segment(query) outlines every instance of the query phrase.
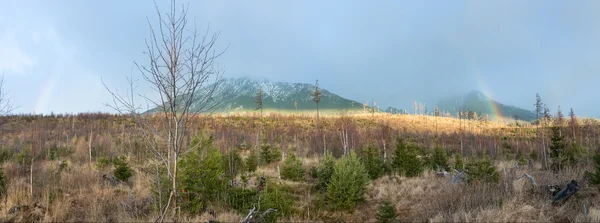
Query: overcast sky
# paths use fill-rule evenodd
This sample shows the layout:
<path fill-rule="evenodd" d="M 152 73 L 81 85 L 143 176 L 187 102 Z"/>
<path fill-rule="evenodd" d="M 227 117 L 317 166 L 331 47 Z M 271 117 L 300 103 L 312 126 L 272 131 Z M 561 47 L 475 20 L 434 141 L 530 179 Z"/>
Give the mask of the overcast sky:
<path fill-rule="evenodd" d="M 218 63 L 225 68 L 225 77 L 246 76 L 280 81 L 314 83 L 315 79 L 325 88 L 342 96 L 362 102 L 375 99 L 378 105 L 409 109 L 412 101 L 424 101 L 431 104 L 441 98 L 477 89 L 504 103 L 532 110 L 537 92 L 553 111 L 560 103 L 565 113 L 571 106 L 581 116 L 600 116 L 600 62 L 600 1 L 508 1 L 296 1 L 275 1 L 191 1 L 189 15 L 199 29 L 205 29 L 209 23 L 212 30 L 221 32 L 218 48 L 229 47 Z M 124 76 L 130 75 L 134 61 L 144 64 L 144 38 L 150 36 L 146 16 L 154 23 L 157 19 L 152 1 L 83 1 L 61 0 L 55 1 L 1 0 L 0 15 L 0 73 L 4 72 L 10 93 L 19 106 L 18 113 L 72 113 L 90 111 L 112 111 L 104 105 L 111 98 L 102 85 L 101 78 L 111 87 L 125 90 Z M 167 9 L 169 3 L 159 0 L 160 8 Z"/>

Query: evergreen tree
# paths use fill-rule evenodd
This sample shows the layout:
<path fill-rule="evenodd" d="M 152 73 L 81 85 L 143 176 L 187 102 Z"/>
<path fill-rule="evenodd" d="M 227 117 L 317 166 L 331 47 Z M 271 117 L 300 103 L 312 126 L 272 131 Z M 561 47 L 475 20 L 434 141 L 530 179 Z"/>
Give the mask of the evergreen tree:
<path fill-rule="evenodd" d="M 560 104 L 557 109 L 557 113 L 555 121 L 555 125 L 560 126 L 558 127 L 562 127 L 564 123 L 564 116 L 561 109 Z"/>
<path fill-rule="evenodd" d="M 180 163 L 180 176 L 178 179 L 181 190 L 180 194 L 184 202 L 181 204 L 181 208 L 191 214 L 196 214 L 201 213 L 210 202 L 216 202 L 226 188 L 226 180 L 222 177 L 223 171 L 223 161 L 221 153 L 215 148 L 209 148 L 206 157 L 202 158 L 200 149 L 194 150 L 186 154 L 182 159 Z"/>
<path fill-rule="evenodd" d="M 245 164 L 245 170 L 249 172 L 253 172 L 256 171 L 257 167 L 258 158 L 255 151 L 251 151 L 249 155 L 246 159 Z"/>
<path fill-rule="evenodd" d="M 264 90 L 260 89 L 255 99 L 256 105 L 257 105 L 255 110 L 260 110 L 260 116 L 262 119 L 263 113 L 263 91 Z"/>
<path fill-rule="evenodd" d="M 571 108 L 569 114 L 569 126 L 571 129 L 571 135 L 573 139 L 574 141 L 576 137 L 576 130 L 578 127 L 578 123 L 577 118 L 573 110 L 573 108 Z"/>
<path fill-rule="evenodd" d="M 454 159 L 454 169 L 461 171 L 464 171 L 464 164 L 462 156 L 459 154 L 455 154 Z"/>
<path fill-rule="evenodd" d="M 305 174 L 305 170 L 302 166 L 302 164 L 301 160 L 296 157 L 293 153 L 292 153 L 287 156 L 285 161 L 284 161 L 281 173 L 281 177 L 284 179 L 287 179 L 295 181 L 300 181 L 304 178 Z"/>
<path fill-rule="evenodd" d="M 467 177 L 467 182 L 469 183 L 478 182 L 499 183 L 499 174 L 495 168 L 492 163 L 486 155 L 483 161 L 473 161 L 466 165 L 465 170 L 465 174 Z"/>
<path fill-rule="evenodd" d="M 322 97 L 322 93 L 320 89 L 319 88 L 318 84 L 318 80 L 316 80 L 315 89 L 311 94 L 312 98 L 312 100 L 316 103 L 317 113 L 317 123 L 319 123 L 319 102 L 320 102 Z"/>
<path fill-rule="evenodd" d="M 392 167 L 398 174 L 403 175 L 408 177 L 412 177 L 419 176 L 422 172 L 424 168 L 422 163 L 418 156 L 419 151 L 417 146 L 402 139 L 397 140 L 396 149 L 394 152 L 392 162 Z"/>
<path fill-rule="evenodd" d="M 331 152 L 326 152 L 322 162 L 318 167 L 316 173 L 317 171 L 317 184 L 316 182 L 317 187 L 321 190 L 325 190 L 333 174 L 336 161 L 335 157 L 332 156 Z"/>
<path fill-rule="evenodd" d="M 369 181 L 369 176 L 361 161 L 354 152 L 350 152 L 349 155 L 344 156 L 335 164 L 333 174 L 330 181 L 327 185 L 327 200 L 333 210 L 353 210 L 357 203 L 364 201 L 367 188 Z"/>
<path fill-rule="evenodd" d="M 133 175 L 133 172 L 128 163 L 125 157 L 117 157 L 112 161 L 115 168 L 113 171 L 114 176 L 118 179 L 125 182 L 126 181 Z"/>
<path fill-rule="evenodd" d="M 386 201 L 381 202 L 378 207 L 377 215 L 376 216 L 377 222 L 382 223 L 391 223 L 396 221 L 397 215 L 395 209 L 395 208 L 391 202 L 386 200 Z"/>
<path fill-rule="evenodd" d="M 235 178 L 244 168 L 244 164 L 242 159 L 239 155 L 237 151 L 237 150 L 234 149 L 230 151 L 223 157 L 223 169 L 227 178 L 230 179 L 235 179 Z"/>
<path fill-rule="evenodd" d="M 595 166 L 595 172 L 591 173 L 586 171 L 586 174 L 589 179 L 590 184 L 595 185 L 600 188 L 600 152 L 596 152 L 593 157 L 593 161 Z"/>
<path fill-rule="evenodd" d="M 552 131 L 550 149 L 550 156 L 552 164 L 552 170 L 556 172 L 557 171 L 561 170 L 564 166 L 565 162 L 565 150 L 566 146 L 564 141 L 564 137 L 560 134 L 560 127 L 556 126 L 552 126 L 551 129 Z"/>
<path fill-rule="evenodd" d="M 369 175 L 371 179 L 376 179 L 380 177 L 384 174 L 384 163 L 382 158 L 380 155 L 379 151 L 372 142 L 361 152 L 361 158 Z"/>
<path fill-rule="evenodd" d="M 442 170 L 446 171 L 450 170 L 448 162 L 448 158 L 447 153 L 445 150 L 438 146 L 435 147 L 432 159 L 432 168 L 435 170 Z"/>

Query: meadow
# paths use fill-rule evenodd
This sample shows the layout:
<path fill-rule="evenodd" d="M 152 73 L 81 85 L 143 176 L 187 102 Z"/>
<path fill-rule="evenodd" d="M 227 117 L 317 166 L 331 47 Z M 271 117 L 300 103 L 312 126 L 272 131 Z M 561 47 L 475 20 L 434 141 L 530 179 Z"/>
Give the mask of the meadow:
<path fill-rule="evenodd" d="M 497 122 L 417 115 L 375 114 L 332 112 L 317 119 L 314 114 L 289 112 L 284 114 L 272 112 L 262 117 L 255 113 L 197 116 L 188 128 L 181 164 L 177 211 L 166 220 L 201 222 L 209 221 L 239 222 L 245 219 L 252 208 L 261 211 L 276 210 L 255 221 L 330 222 L 391 222 L 395 221 L 428 222 L 595 222 L 600 221 L 600 204 L 593 174 L 598 170 L 594 158 L 599 145 L 600 123 L 594 119 L 579 119 L 569 122 L 547 121 L 538 125 L 521 122 Z M 0 219 L 7 222 L 32 221 L 58 222 L 71 221 L 156 221 L 163 198 L 169 189 L 159 183 L 165 176 L 131 116 L 91 113 L 74 115 L 17 115 L 1 117 L 0 160 L 2 164 Z M 579 181 L 580 190 L 562 204 L 554 204 L 546 186 L 553 184 L 563 188 L 572 180 Z M 364 187 L 347 182 L 341 176 L 365 182 Z M 454 170 L 466 174 L 459 181 L 455 181 Z M 520 176 L 526 173 L 533 177 L 537 185 Z M 159 128 L 164 124 L 157 118 L 152 124 Z M 562 149 L 559 157 L 553 155 L 556 148 Z M 347 190 L 356 191 L 348 196 Z M 553 134 L 557 128 L 559 136 Z"/>

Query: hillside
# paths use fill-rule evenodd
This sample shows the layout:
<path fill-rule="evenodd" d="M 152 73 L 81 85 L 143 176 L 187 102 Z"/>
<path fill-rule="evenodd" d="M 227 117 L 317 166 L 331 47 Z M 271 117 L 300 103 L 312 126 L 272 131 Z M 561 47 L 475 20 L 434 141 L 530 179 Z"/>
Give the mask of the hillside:
<path fill-rule="evenodd" d="M 449 98 L 441 100 L 437 104 L 440 110 L 449 112 L 453 115 L 456 115 L 458 111 L 473 111 L 480 115 L 488 115 L 492 118 L 499 116 L 503 118 L 513 118 L 518 117 L 519 120 L 532 121 L 536 118 L 535 114 L 531 111 L 513 106 L 503 104 L 478 91 L 471 91 L 464 95 Z"/>
<path fill-rule="evenodd" d="M 217 98 L 218 104 L 214 105 L 211 111 L 216 112 L 230 112 L 253 111 L 256 109 L 256 96 L 261 88 L 263 91 L 263 110 L 278 110 L 296 111 L 316 110 L 315 102 L 311 99 L 311 93 L 315 90 L 315 85 L 311 84 L 280 82 L 272 82 L 268 80 L 259 80 L 243 77 L 241 78 L 224 78 L 214 93 L 215 98 Z M 319 109 L 326 110 L 354 110 L 363 109 L 362 103 L 344 98 L 325 89 L 321 89 L 322 93 L 322 98 L 319 104 Z M 206 110 L 197 103 L 191 106 L 193 112 L 202 112 Z M 211 90 L 215 85 L 207 87 Z"/>

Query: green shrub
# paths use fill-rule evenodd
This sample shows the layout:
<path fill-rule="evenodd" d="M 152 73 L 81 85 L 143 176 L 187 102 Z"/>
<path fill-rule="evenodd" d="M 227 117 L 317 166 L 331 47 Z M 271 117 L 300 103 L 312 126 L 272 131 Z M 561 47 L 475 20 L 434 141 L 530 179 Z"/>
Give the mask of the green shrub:
<path fill-rule="evenodd" d="M 206 157 L 202 158 L 201 155 L 202 146 L 185 155 L 179 163 L 179 187 L 181 190 L 181 196 L 183 200 L 181 208 L 192 215 L 201 213 L 210 202 L 216 202 L 226 188 L 226 180 L 220 176 L 224 173 L 221 152 L 215 148 L 209 148 Z"/>
<path fill-rule="evenodd" d="M 446 150 L 442 149 L 441 147 L 437 146 L 434 150 L 432 157 L 432 169 L 437 170 L 441 170 L 448 171 L 450 170 L 448 162 L 448 156 Z"/>
<path fill-rule="evenodd" d="M 228 189 L 225 197 L 227 205 L 232 209 L 237 211 L 241 213 L 246 213 L 253 207 L 257 204 L 258 200 L 258 193 L 254 190 L 245 189 L 243 188 L 233 187 Z"/>
<path fill-rule="evenodd" d="M 7 183 L 6 178 L 4 174 L 4 171 L 2 166 L 2 162 L 0 162 L 0 197 L 6 199 L 8 194 L 7 193 Z"/>
<path fill-rule="evenodd" d="M 96 160 L 96 164 L 95 164 L 98 169 L 102 169 L 111 165 L 112 165 L 112 160 L 111 158 L 101 157 Z"/>
<path fill-rule="evenodd" d="M 384 201 L 379 204 L 377 214 L 376 216 L 377 222 L 382 223 L 388 223 L 395 222 L 396 220 L 397 215 L 395 211 L 395 207 L 393 205 L 390 201 Z"/>
<path fill-rule="evenodd" d="M 267 222 L 276 222 L 281 217 L 285 217 L 290 216 L 293 210 L 295 198 L 292 195 L 292 188 L 286 185 L 280 185 L 275 183 L 267 182 L 264 192 L 261 196 L 260 201 L 260 207 L 259 211 L 263 212 L 271 208 L 278 210 L 267 215 L 264 220 Z"/>
<path fill-rule="evenodd" d="M 133 174 L 133 172 L 128 163 L 126 159 L 126 157 L 116 157 L 112 162 L 115 168 L 113 171 L 113 175 L 118 179 L 124 182 L 128 181 L 128 180 Z"/>
<path fill-rule="evenodd" d="M 30 146 L 28 146 L 23 149 L 21 149 L 19 153 L 16 155 L 16 159 L 17 161 L 20 165 L 24 165 L 30 162 L 31 162 L 30 150 Z"/>
<path fill-rule="evenodd" d="M 497 183 L 499 182 L 499 174 L 489 159 L 486 157 L 481 161 L 473 161 L 466 165 L 465 172 L 467 179 L 468 183 L 478 182 Z"/>
<path fill-rule="evenodd" d="M 302 166 L 302 164 L 301 160 L 296 157 L 293 153 L 290 153 L 286 158 L 286 159 L 283 164 L 281 172 L 281 176 L 283 179 L 287 179 L 295 181 L 300 181 L 304 178 L 305 174 L 305 170 Z"/>
<path fill-rule="evenodd" d="M 595 172 L 591 173 L 590 172 L 586 172 L 586 174 L 589 179 L 590 184 L 598 186 L 600 189 L 600 152 L 596 152 L 592 158 L 594 163 L 595 168 Z"/>
<path fill-rule="evenodd" d="M 257 168 L 258 156 L 257 158 L 256 152 L 252 151 L 251 151 L 249 155 L 246 159 L 245 164 L 245 170 L 249 172 L 255 172 Z"/>
<path fill-rule="evenodd" d="M 268 164 L 281 160 L 281 152 L 278 148 L 274 148 L 270 145 L 268 144 L 263 144 L 262 148 L 261 149 L 261 160 L 265 165 Z"/>
<path fill-rule="evenodd" d="M 229 151 L 223 158 L 223 169 L 227 178 L 230 179 L 235 179 L 235 177 L 244 169 L 243 164 L 244 164 L 242 159 L 239 155 L 236 149 L 233 150 Z"/>
<path fill-rule="evenodd" d="M 369 176 L 364 166 L 361 161 L 354 152 L 349 152 L 351 153 L 343 157 L 335 164 L 333 174 L 330 181 L 327 185 L 327 199 L 332 210 L 353 210 L 356 204 L 363 201 L 369 182 Z"/>
<path fill-rule="evenodd" d="M 319 190 L 323 191 L 327 189 L 327 185 L 329 182 L 334 171 L 334 168 L 336 161 L 335 157 L 332 156 L 331 152 L 326 152 L 321 164 L 318 166 L 316 171 L 317 177 L 317 181 L 316 185 Z"/>
<path fill-rule="evenodd" d="M 517 154 L 517 162 L 519 166 L 523 166 L 528 164 L 528 162 L 520 151 Z"/>
<path fill-rule="evenodd" d="M 415 144 L 406 142 L 405 140 L 399 139 L 397 142 L 392 162 L 392 167 L 398 174 L 403 175 L 409 177 L 415 177 L 420 175 L 423 171 L 423 166 L 422 161 L 418 158 L 419 152 L 418 148 Z"/>
<path fill-rule="evenodd" d="M 574 140 L 566 151 L 565 154 L 565 159 L 566 164 L 573 166 L 575 166 L 585 159 L 586 156 L 587 158 L 587 150 L 581 146 L 579 146 Z"/>
<path fill-rule="evenodd" d="M 371 143 L 361 152 L 361 159 L 371 179 L 376 179 L 380 177 L 384 174 L 385 169 L 384 168 L 384 163 L 382 158 L 380 155 L 379 151 L 375 146 L 375 145 Z"/>
<path fill-rule="evenodd" d="M 4 163 L 2 162 L 12 159 L 13 155 L 13 151 L 8 149 L 0 149 L 0 163 Z"/>
<path fill-rule="evenodd" d="M 462 156 L 459 154 L 455 154 L 454 157 L 454 169 L 461 171 L 465 170 L 464 169 L 464 164 Z"/>
<path fill-rule="evenodd" d="M 564 136 L 561 135 L 559 126 L 552 126 L 551 128 L 552 132 L 551 137 L 550 152 L 551 168 L 554 172 L 558 172 L 559 170 L 563 169 L 567 161 L 565 151 L 566 146 L 564 140 Z"/>

